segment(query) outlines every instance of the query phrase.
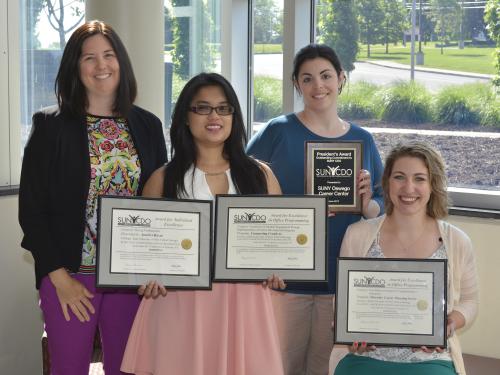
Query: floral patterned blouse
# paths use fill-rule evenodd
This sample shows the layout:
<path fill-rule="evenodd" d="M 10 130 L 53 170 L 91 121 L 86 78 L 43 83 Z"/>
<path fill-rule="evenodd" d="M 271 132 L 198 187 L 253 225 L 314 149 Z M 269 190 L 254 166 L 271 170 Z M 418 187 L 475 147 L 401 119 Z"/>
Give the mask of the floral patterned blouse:
<path fill-rule="evenodd" d="M 96 236 L 97 226 L 97 199 L 99 195 L 110 195 L 131 196 L 135 195 L 138 189 L 141 170 L 139 158 L 136 150 L 125 119 L 120 117 L 101 117 L 87 114 L 86 118 L 88 134 L 91 175 L 89 191 L 86 208 L 86 220 L 82 253 L 82 261 L 79 273 L 95 273 Z"/>

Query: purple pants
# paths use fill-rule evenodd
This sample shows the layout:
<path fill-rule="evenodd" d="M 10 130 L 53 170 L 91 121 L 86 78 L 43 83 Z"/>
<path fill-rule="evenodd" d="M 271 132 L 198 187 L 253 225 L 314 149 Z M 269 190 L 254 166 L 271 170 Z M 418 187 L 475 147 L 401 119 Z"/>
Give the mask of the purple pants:
<path fill-rule="evenodd" d="M 124 375 L 120 370 L 120 366 L 130 330 L 137 310 L 140 303 L 140 297 L 133 291 L 126 291 L 108 292 L 96 291 L 95 284 L 95 275 L 88 275 L 76 274 L 71 276 L 81 282 L 94 296 L 91 300 L 95 310 L 95 314 L 90 314 L 90 321 L 82 323 L 69 309 L 70 321 L 65 320 L 54 286 L 48 277 L 43 278 L 39 292 L 40 296 L 40 306 L 44 316 L 45 330 L 47 334 L 51 363 L 51 375 L 88 375 L 96 326 L 98 325 L 100 332 L 103 352 L 104 370 L 107 375 Z"/>

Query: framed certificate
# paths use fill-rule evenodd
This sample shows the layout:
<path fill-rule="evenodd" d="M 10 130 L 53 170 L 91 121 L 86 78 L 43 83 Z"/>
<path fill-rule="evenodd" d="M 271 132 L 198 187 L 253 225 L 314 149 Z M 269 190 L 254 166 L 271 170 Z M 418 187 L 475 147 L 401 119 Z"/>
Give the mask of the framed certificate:
<path fill-rule="evenodd" d="M 216 222 L 214 272 L 214 281 L 262 281 L 273 273 L 288 281 L 327 281 L 327 198 L 318 196 L 256 196 L 218 195 L 216 199 Z"/>
<path fill-rule="evenodd" d="M 355 341 L 364 341 L 370 344 L 382 346 L 409 346 L 413 347 L 428 346 L 446 347 L 447 313 L 446 305 L 447 295 L 447 260 L 443 259 L 339 258 L 337 265 L 337 286 L 335 308 L 335 343 L 351 344 Z"/>
<path fill-rule="evenodd" d="M 138 197 L 100 196 L 99 201 L 98 224 L 98 242 L 96 259 L 97 287 L 137 287 L 151 280 L 155 280 L 169 288 L 211 289 L 211 247 L 212 201 L 154 199 Z"/>
<path fill-rule="evenodd" d="M 361 212 L 361 201 L 358 194 L 356 181 L 359 171 L 362 167 L 362 142 L 356 142 L 306 141 L 305 146 L 305 193 L 308 194 L 320 195 L 328 197 L 329 210 L 333 212 L 350 212 L 357 213 Z"/>

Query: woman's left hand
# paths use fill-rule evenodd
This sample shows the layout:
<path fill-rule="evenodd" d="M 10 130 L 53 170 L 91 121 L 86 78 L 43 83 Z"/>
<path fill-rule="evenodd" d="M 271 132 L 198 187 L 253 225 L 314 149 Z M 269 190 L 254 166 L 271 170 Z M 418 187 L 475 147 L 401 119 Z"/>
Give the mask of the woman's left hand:
<path fill-rule="evenodd" d="M 141 285 L 138 289 L 137 293 L 147 299 L 151 298 L 155 299 L 160 296 L 160 295 L 164 297 L 167 295 L 167 291 L 165 287 L 157 282 L 158 281 L 152 280 L 154 281 L 149 281 L 147 284 Z"/>
<path fill-rule="evenodd" d="M 272 289 L 281 289 L 281 290 L 286 288 L 286 284 L 283 279 L 278 276 L 274 274 L 273 274 L 266 279 L 262 284 L 265 288 L 266 286 Z"/>

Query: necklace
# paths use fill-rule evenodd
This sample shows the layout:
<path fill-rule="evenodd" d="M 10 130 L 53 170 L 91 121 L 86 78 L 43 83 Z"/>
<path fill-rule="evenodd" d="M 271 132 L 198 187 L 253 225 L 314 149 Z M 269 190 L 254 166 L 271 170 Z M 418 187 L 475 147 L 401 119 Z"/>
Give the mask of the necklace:
<path fill-rule="evenodd" d="M 396 238 L 400 244 L 402 248 L 402 250 L 406 253 L 408 253 L 409 249 L 413 247 L 422 237 L 425 232 L 426 226 L 427 228 L 427 222 L 423 227 L 416 239 L 414 240 L 409 244 L 405 246 L 399 235 L 399 233 L 396 233 Z"/>
<path fill-rule="evenodd" d="M 222 175 L 226 173 L 226 171 L 221 171 L 223 172 L 204 172 L 205 176 L 217 176 Z"/>

